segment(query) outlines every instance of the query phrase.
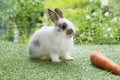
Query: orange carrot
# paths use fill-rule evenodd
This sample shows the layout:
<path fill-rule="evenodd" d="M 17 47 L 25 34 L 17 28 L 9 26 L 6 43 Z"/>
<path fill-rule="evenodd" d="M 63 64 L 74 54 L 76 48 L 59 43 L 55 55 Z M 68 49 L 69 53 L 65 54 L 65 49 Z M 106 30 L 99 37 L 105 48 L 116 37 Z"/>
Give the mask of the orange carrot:
<path fill-rule="evenodd" d="M 115 74 L 119 75 L 120 73 L 120 66 L 115 63 L 110 59 L 108 58 L 100 52 L 98 51 L 93 52 L 90 56 L 90 61 L 95 65 L 108 71 L 110 71 L 114 73 Z"/>

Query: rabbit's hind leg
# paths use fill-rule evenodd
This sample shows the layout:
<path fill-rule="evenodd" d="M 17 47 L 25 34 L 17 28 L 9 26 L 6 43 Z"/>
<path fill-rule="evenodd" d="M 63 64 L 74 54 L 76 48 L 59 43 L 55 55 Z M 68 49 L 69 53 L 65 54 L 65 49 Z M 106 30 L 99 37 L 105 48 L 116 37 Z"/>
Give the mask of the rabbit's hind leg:
<path fill-rule="evenodd" d="M 40 59 L 42 60 L 46 60 L 50 61 L 51 60 L 49 56 L 45 55 L 43 56 L 41 56 Z"/>

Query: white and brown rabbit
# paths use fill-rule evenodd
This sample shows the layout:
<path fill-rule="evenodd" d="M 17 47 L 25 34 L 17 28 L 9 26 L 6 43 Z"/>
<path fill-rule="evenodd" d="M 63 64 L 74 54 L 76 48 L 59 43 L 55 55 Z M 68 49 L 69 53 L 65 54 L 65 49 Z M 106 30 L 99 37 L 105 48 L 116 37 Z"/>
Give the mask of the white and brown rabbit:
<path fill-rule="evenodd" d="M 49 9 L 48 10 L 48 11 L 50 18 L 54 24 L 52 27 L 47 26 L 41 27 L 42 28 L 36 31 L 35 32 L 29 42 L 28 47 L 28 51 L 31 59 L 32 58 L 37 58 L 45 60 L 45 59 L 49 59 L 53 62 L 61 62 L 60 57 L 62 57 L 66 60 L 72 60 L 74 59 L 70 56 L 69 52 L 71 48 L 72 48 L 74 44 L 73 41 L 73 37 L 75 33 L 75 30 L 73 25 L 72 22 L 65 18 L 64 17 L 61 10 L 57 8 L 55 8 L 55 12 Z"/>

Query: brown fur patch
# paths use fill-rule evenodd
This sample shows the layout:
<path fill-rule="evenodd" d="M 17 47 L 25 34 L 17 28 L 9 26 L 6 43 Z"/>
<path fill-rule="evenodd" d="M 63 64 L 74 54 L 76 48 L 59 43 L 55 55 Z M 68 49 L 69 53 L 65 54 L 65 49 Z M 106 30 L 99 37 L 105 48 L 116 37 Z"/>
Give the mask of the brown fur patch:
<path fill-rule="evenodd" d="M 66 33 L 67 35 L 71 35 L 73 32 L 73 30 L 72 29 L 68 29 Z"/>
<path fill-rule="evenodd" d="M 36 46 L 40 46 L 40 42 L 37 40 L 32 43 Z"/>

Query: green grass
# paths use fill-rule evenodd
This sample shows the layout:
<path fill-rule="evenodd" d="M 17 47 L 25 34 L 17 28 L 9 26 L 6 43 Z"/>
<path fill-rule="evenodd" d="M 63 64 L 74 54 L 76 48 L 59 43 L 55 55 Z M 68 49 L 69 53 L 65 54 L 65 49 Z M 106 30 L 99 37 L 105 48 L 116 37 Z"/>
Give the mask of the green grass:
<path fill-rule="evenodd" d="M 120 76 L 112 74 L 111 72 L 108 72 L 102 69 L 98 68 L 91 64 L 91 63 L 89 60 L 90 53 L 93 51 L 98 50 L 102 52 L 108 57 L 120 65 L 120 45 L 76 45 L 71 52 L 73 57 L 76 59 L 73 61 L 64 61 L 64 60 L 60 63 L 55 63 L 47 61 L 34 60 L 30 60 L 28 57 L 27 51 L 26 49 L 27 45 L 25 44 L 18 44 L 10 42 L 4 41 L 0 41 L 0 80 L 120 80 Z"/>

